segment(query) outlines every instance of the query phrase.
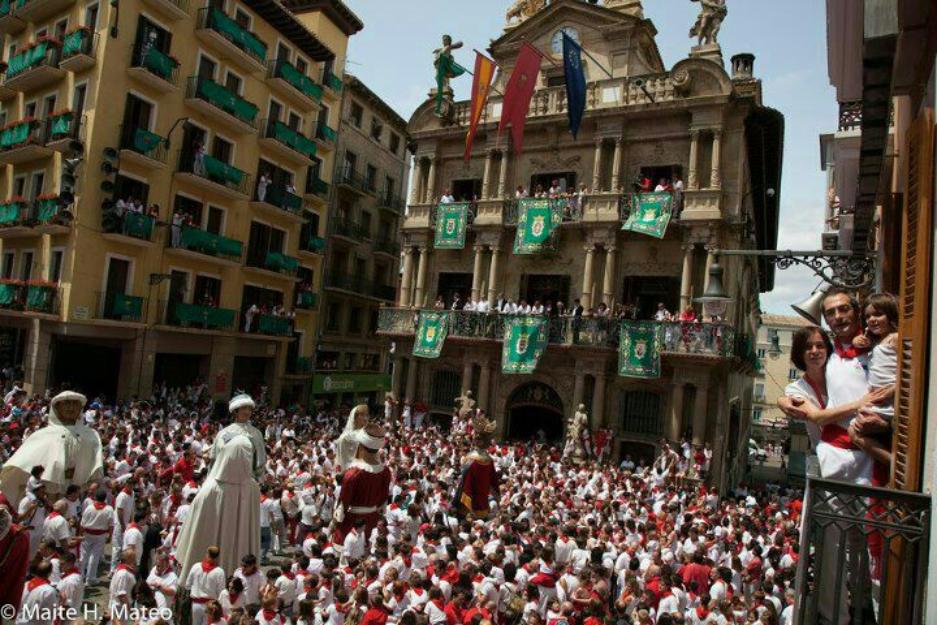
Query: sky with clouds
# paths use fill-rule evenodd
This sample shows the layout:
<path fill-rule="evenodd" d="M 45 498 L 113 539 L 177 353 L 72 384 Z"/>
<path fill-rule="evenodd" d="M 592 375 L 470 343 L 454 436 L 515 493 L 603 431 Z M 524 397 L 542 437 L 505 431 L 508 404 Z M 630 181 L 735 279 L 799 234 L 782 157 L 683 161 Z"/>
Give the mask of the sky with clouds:
<path fill-rule="evenodd" d="M 818 249 L 822 230 L 825 175 L 820 169 L 819 134 L 835 129 L 838 115 L 834 92 L 827 79 L 825 3 L 818 0 L 727 0 L 729 14 L 722 26 L 720 41 L 726 61 L 735 53 L 750 52 L 756 55 L 755 73 L 763 82 L 763 103 L 781 111 L 786 120 L 779 243 L 779 249 Z M 465 48 L 457 53 L 457 60 L 470 67 L 474 59 L 471 48 L 483 49 L 502 32 L 505 12 L 512 0 L 344 0 L 366 25 L 350 42 L 347 70 L 360 78 L 406 119 L 424 100 L 434 83 L 432 53 L 444 32 L 465 43 Z M 688 34 L 700 7 L 690 0 L 643 0 L 645 14 L 658 29 L 657 42 L 667 68 L 687 55 L 692 44 Z M 810 273 L 796 268 L 777 272 L 774 292 L 762 295 L 762 307 L 766 312 L 790 314 L 789 304 L 804 298 L 819 282 Z M 465 76 L 453 81 L 457 99 L 468 98 L 472 78 Z"/>

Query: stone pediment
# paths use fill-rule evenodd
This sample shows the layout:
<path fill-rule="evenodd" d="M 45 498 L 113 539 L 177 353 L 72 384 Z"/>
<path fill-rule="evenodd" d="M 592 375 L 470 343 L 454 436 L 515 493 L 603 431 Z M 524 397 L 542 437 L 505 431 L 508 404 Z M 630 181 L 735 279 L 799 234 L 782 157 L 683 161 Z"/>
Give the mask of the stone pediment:
<path fill-rule="evenodd" d="M 571 27 L 578 31 L 580 42 L 589 53 L 597 59 L 616 76 L 641 75 L 664 71 L 663 63 L 655 41 L 656 30 L 650 21 L 613 9 L 579 0 L 555 0 L 550 5 L 505 33 L 491 43 L 488 49 L 503 70 L 503 81 L 513 67 L 519 49 L 524 42 L 529 42 L 544 53 L 550 55 L 554 36 L 560 28 Z M 544 69 L 552 66 L 548 61 L 544 61 Z M 562 56 L 553 54 L 559 62 Z M 594 80 L 597 76 L 588 78 Z"/>

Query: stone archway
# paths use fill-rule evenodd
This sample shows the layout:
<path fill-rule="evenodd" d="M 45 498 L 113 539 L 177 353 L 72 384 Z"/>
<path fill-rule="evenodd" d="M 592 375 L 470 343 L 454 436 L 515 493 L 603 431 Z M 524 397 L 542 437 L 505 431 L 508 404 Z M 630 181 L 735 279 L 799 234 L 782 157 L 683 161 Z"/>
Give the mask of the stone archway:
<path fill-rule="evenodd" d="M 505 413 L 507 417 L 507 430 L 506 439 L 527 441 L 536 436 L 542 429 L 548 442 L 561 442 L 565 429 L 562 398 L 550 385 L 535 381 L 520 385 L 511 393 L 505 405 Z"/>

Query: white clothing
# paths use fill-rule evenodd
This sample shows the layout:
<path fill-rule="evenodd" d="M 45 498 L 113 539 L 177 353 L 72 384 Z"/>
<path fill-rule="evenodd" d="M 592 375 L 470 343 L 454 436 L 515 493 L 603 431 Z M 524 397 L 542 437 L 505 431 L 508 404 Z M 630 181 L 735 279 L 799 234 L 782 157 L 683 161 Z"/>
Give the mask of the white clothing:
<path fill-rule="evenodd" d="M 234 576 L 240 578 L 244 587 L 243 596 L 244 594 L 244 601 L 246 605 L 260 604 L 260 590 L 265 582 L 265 578 L 263 574 L 259 569 L 254 571 L 252 575 L 246 575 L 241 567 L 235 571 Z"/>
<path fill-rule="evenodd" d="M 47 580 L 41 580 L 31 587 L 32 582 L 27 584 L 24 588 L 19 615 L 16 621 L 16 625 L 52 625 L 55 621 L 51 619 L 31 619 L 27 617 L 34 612 L 39 615 L 48 610 L 54 611 L 60 604 L 59 594 L 53 586 Z"/>
<path fill-rule="evenodd" d="M 133 598 L 132 594 L 135 583 L 135 574 L 131 571 L 123 566 L 117 566 L 110 582 L 109 589 L 109 608 L 112 614 L 112 622 L 124 624 L 131 621 L 119 618 L 119 616 L 124 615 L 127 608 L 133 604 Z"/>
<path fill-rule="evenodd" d="M 191 512 L 182 524 L 177 544 L 176 558 L 184 572 L 200 561 L 210 546 L 217 545 L 220 549 L 219 566 L 232 571 L 246 554 L 260 554 L 260 491 L 253 469 L 258 456 L 265 456 L 265 451 L 257 451 L 257 445 L 246 428 L 237 424 L 237 428 L 230 426 L 219 433 L 212 448 L 213 462 L 208 476 L 192 503 Z M 262 448 L 263 444 L 259 431 L 252 428 Z"/>
<path fill-rule="evenodd" d="M 155 565 L 151 570 L 145 582 L 153 592 L 157 608 L 165 608 L 173 606 L 178 583 L 178 577 L 172 567 L 169 567 L 165 573 L 160 574 L 157 567 Z M 172 593 L 166 594 L 165 590 L 172 590 Z"/>
<path fill-rule="evenodd" d="M 81 573 L 76 570 L 70 572 L 66 572 L 56 585 L 57 589 L 64 600 L 63 605 L 76 609 L 80 608 L 83 600 L 84 588 L 84 582 Z"/>
<path fill-rule="evenodd" d="M 143 542 L 144 539 L 143 534 L 136 524 L 131 524 L 125 531 L 123 536 L 122 549 L 134 549 L 136 556 L 136 564 L 138 567 L 142 558 L 144 549 Z"/>
<path fill-rule="evenodd" d="M 43 524 L 43 540 L 51 540 L 63 546 L 65 542 L 71 535 L 70 528 L 67 518 L 57 513 L 52 512 L 46 518 Z"/>
<path fill-rule="evenodd" d="M 883 341 L 873 348 L 869 363 L 868 376 L 869 387 L 880 388 L 895 384 L 897 377 L 897 354 L 894 347 L 887 345 Z M 894 405 L 893 400 L 884 404 L 874 405 L 873 411 L 888 422 L 894 417 Z"/>

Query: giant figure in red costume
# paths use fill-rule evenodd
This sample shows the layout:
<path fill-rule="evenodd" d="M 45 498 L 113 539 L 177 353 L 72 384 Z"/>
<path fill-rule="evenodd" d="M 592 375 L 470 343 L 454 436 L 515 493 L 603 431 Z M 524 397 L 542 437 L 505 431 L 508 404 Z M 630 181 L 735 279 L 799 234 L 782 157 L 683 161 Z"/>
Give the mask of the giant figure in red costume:
<path fill-rule="evenodd" d="M 359 519 L 364 519 L 366 535 L 370 534 L 383 514 L 389 498 L 392 478 L 390 470 L 380 461 L 378 454 L 385 444 L 385 429 L 377 424 L 371 424 L 354 432 L 358 443 L 355 458 L 345 470 L 340 489 L 339 502 L 334 515 L 335 536 L 334 541 L 338 544 L 342 543 L 346 534 Z"/>
<path fill-rule="evenodd" d="M 498 478 L 493 461 L 487 450 L 496 427 L 496 423 L 488 419 L 480 410 L 472 422 L 475 448 L 464 458 L 462 476 L 455 503 L 457 515 L 461 517 L 470 514 L 475 518 L 486 518 L 489 512 L 489 498 L 493 489 L 497 494 L 498 486 Z"/>

